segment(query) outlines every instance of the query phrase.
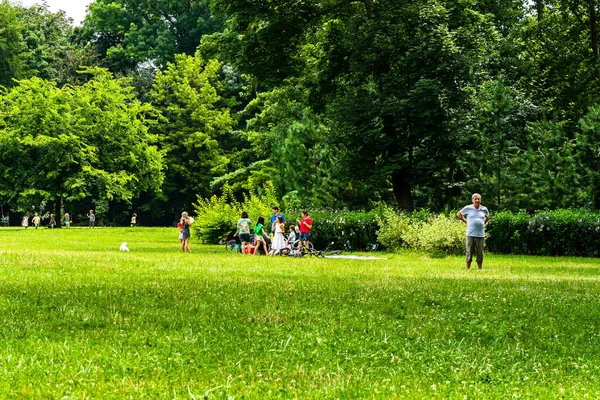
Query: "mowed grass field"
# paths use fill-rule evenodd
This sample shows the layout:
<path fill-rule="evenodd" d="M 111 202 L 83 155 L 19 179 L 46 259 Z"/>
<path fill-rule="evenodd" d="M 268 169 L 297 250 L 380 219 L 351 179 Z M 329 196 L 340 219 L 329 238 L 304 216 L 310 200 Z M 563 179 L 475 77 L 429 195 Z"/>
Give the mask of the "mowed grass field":
<path fill-rule="evenodd" d="M 180 254 L 177 229 L 131 228 L 77 228 L 56 230 L 4 228 L 0 232 L 0 398 L 151 398 L 155 399 L 324 398 L 474 398 L 600 398 L 600 261 L 593 259 L 487 256 L 483 271 L 465 271 L 462 257 L 434 258 L 417 254 L 377 254 L 386 260 L 359 260 L 239 256 L 225 251 L 224 246 L 202 246 L 192 240 L 192 254 Z M 131 253 L 118 252 L 122 241 L 128 241 Z"/>

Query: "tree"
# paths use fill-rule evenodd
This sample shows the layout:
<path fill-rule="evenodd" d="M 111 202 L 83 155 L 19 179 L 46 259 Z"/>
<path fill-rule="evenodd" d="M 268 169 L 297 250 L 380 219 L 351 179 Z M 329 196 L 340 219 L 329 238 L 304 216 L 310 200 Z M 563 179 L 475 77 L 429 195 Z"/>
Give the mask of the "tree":
<path fill-rule="evenodd" d="M 30 209 L 44 202 L 54 203 L 55 213 L 59 216 L 62 202 L 74 204 L 81 201 L 128 202 L 144 191 L 158 191 L 163 180 L 161 155 L 153 144 L 155 139 L 148 132 L 148 117 L 152 117 L 152 109 L 147 105 L 143 105 L 134 99 L 125 79 L 116 80 L 106 70 L 89 69 L 94 78 L 82 86 L 57 88 L 54 83 L 36 78 L 20 81 L 18 86 L 3 92 L 0 99 L 0 196 L 4 202 L 15 205 L 22 210 Z"/>
<path fill-rule="evenodd" d="M 152 103 L 162 116 L 154 130 L 158 136 L 160 145 L 165 154 L 167 168 L 163 192 L 168 203 L 163 207 L 171 217 L 180 213 L 183 209 L 190 210 L 197 195 L 208 197 L 212 192 L 210 184 L 214 178 L 228 172 L 229 157 L 228 151 L 235 152 L 235 147 L 225 150 L 221 144 L 235 123 L 226 103 L 219 93 L 221 63 L 215 60 L 205 61 L 198 53 L 194 56 L 177 55 L 174 63 L 169 63 L 164 72 L 158 72 L 151 94 Z"/>
<path fill-rule="evenodd" d="M 91 4 L 82 29 L 77 31 L 78 41 L 92 45 L 100 56 L 103 65 L 115 72 L 133 71 L 139 63 L 150 62 L 159 68 L 166 66 L 167 62 L 173 62 L 176 54 L 183 53 L 189 55 L 194 54 L 202 36 L 222 29 L 222 21 L 214 17 L 210 11 L 206 0 L 96 0 Z"/>
<path fill-rule="evenodd" d="M 35 76 L 47 80 L 55 81 L 60 85 L 74 81 L 74 77 L 80 76 L 76 71 L 81 65 L 73 65 L 73 60 L 81 61 L 82 51 L 70 43 L 69 36 L 72 30 L 72 20 L 67 17 L 63 10 L 53 14 L 49 10 L 46 3 L 25 8 L 18 8 L 19 18 L 23 25 L 23 39 L 26 44 L 24 55 L 25 68 L 28 76 Z"/>
<path fill-rule="evenodd" d="M 581 174 L 584 186 L 589 188 L 591 197 L 590 201 L 596 209 L 600 209 L 600 105 L 596 105 L 589 108 L 587 114 L 579 120 L 580 132 L 576 135 L 577 163 L 582 169 Z"/>
<path fill-rule="evenodd" d="M 13 79 L 22 78 L 25 67 L 24 62 L 24 53 L 26 46 L 22 36 L 23 26 L 21 22 L 18 18 L 17 10 L 7 2 L 1 0 L 0 5 L 0 86 L 13 86 Z"/>
<path fill-rule="evenodd" d="M 428 181 L 434 171 L 453 163 L 456 158 L 449 150 L 457 140 L 447 128 L 452 109 L 463 106 L 465 97 L 462 88 L 473 68 L 470 63 L 492 25 L 488 17 L 467 4 L 438 0 L 424 0 L 416 2 L 380 1 L 303 1 L 283 0 L 270 2 L 235 0 L 213 0 L 214 12 L 229 16 L 230 27 L 222 37 L 227 43 L 232 60 L 240 69 L 268 85 L 280 84 L 292 76 L 303 76 L 314 110 L 324 110 L 336 126 L 332 132 L 344 147 L 346 169 L 354 167 L 351 179 L 358 185 L 362 181 L 377 182 L 379 186 L 390 186 L 400 206 L 409 210 L 414 207 L 412 192 L 414 185 L 431 185 L 436 183 Z"/>

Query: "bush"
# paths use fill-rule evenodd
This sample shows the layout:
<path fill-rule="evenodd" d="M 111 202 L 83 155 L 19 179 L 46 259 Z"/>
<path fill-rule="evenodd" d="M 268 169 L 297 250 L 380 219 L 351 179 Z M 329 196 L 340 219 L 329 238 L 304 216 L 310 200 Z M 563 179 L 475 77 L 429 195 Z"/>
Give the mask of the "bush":
<path fill-rule="evenodd" d="M 311 236 L 311 240 L 317 249 L 325 249 L 329 243 L 334 242 L 335 248 L 340 249 L 347 240 L 351 242 L 353 249 L 362 250 L 366 249 L 369 243 L 376 243 L 379 227 L 380 211 L 361 211 L 339 210 L 326 209 L 324 210 L 313 210 L 309 212 L 313 221 L 313 226 Z"/>
<path fill-rule="evenodd" d="M 405 214 L 399 213 L 391 208 L 385 208 L 382 213 L 382 216 L 377 219 L 380 227 L 377 233 L 377 239 L 387 250 L 400 250 L 405 243 L 402 237 L 405 231 L 409 228 L 410 218 Z"/>
<path fill-rule="evenodd" d="M 465 228 L 463 223 L 455 218 L 442 215 L 435 216 L 424 222 L 418 220 L 411 223 L 402 235 L 402 238 L 406 246 L 418 250 L 434 253 L 459 254 L 464 250 L 465 232 Z"/>
<path fill-rule="evenodd" d="M 526 254 L 526 244 L 524 241 L 524 235 L 526 234 L 527 224 L 531 217 L 524 211 L 519 211 L 518 213 L 504 212 L 499 212 L 491 215 L 491 219 L 486 228 L 486 246 L 489 251 L 508 254 L 512 253 L 517 254 Z"/>
<path fill-rule="evenodd" d="M 562 255 L 577 256 L 600 256 L 600 214 L 586 210 L 560 209 L 551 211 L 540 211 L 531 216 L 523 212 L 515 214 L 504 212 L 493 215 L 487 230 L 489 237 L 487 244 L 491 251 L 502 253 L 524 254 L 558 256 Z"/>
<path fill-rule="evenodd" d="M 244 196 L 244 201 L 241 203 L 235 200 L 231 189 L 227 184 L 223 188 L 223 195 L 219 197 L 215 195 L 210 198 L 204 198 L 198 197 L 198 201 L 194 206 L 194 210 L 196 215 L 195 222 L 192 226 L 192 230 L 199 238 L 204 243 L 218 243 L 225 235 L 229 236 L 234 233 L 237 227 L 237 222 L 241 215 L 242 211 L 246 211 L 251 221 L 256 222 L 259 216 L 263 216 L 267 221 L 272 214 L 272 206 L 277 205 L 275 192 L 273 186 L 268 184 L 264 186 L 263 192 L 260 196 L 256 190 L 252 190 L 249 194 Z"/>
<path fill-rule="evenodd" d="M 584 210 L 561 209 L 561 210 L 538 212 L 528 221 L 523 239 L 527 246 L 526 249 L 529 254 L 551 255 L 586 256 L 600 256 L 600 215 Z"/>

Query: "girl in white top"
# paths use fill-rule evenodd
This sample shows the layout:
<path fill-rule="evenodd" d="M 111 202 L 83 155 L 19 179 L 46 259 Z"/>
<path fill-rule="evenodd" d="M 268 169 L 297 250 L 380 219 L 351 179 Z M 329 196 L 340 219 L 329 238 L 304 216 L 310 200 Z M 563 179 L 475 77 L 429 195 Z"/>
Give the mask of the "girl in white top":
<path fill-rule="evenodd" d="M 22 225 L 26 230 L 28 226 L 28 214 L 25 214 L 23 217 L 22 221 Z"/>
<path fill-rule="evenodd" d="M 270 255 L 275 255 L 280 253 L 282 249 L 286 248 L 285 241 L 284 233 L 285 231 L 285 227 L 282 221 L 282 217 L 277 215 L 276 221 L 275 232 L 271 248 L 272 248 Z"/>

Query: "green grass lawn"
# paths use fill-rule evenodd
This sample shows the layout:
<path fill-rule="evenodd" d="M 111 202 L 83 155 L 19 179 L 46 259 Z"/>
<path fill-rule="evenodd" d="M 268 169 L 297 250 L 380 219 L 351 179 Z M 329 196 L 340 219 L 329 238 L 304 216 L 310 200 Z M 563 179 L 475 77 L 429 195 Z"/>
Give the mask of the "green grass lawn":
<path fill-rule="evenodd" d="M 600 267 L 597 259 L 487 256 L 483 271 L 465 271 L 462 257 L 434 258 L 416 254 L 384 255 L 385 260 L 358 260 L 240 256 L 226 252 L 223 246 L 202 246 L 192 241 L 193 254 L 180 254 L 177 229 L 116 228 L 41 230 L 0 228 L 0 398 L 163 398 L 167 399 L 236 398 L 600 398 Z M 128 241 L 131 253 L 117 251 L 122 241 Z"/>

